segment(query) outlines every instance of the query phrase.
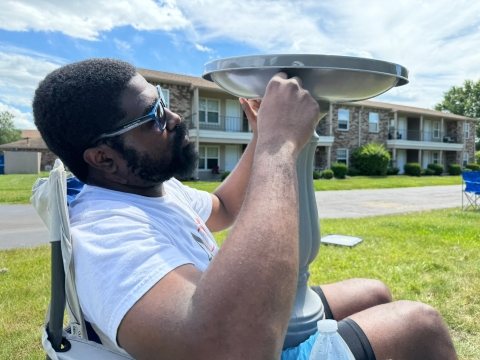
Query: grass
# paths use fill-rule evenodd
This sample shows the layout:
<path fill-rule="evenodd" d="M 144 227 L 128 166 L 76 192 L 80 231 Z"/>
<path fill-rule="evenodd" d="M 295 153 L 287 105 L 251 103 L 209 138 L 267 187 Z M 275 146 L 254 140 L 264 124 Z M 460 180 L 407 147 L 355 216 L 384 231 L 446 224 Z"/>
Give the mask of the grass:
<path fill-rule="evenodd" d="M 461 176 L 445 176 L 413 177 L 398 175 L 397 176 L 379 177 L 365 177 L 361 176 L 340 180 L 335 179 L 329 180 L 314 180 L 314 187 L 316 191 L 337 190 L 374 189 L 412 187 L 462 184 Z M 43 172 L 39 175 L 0 175 L 0 204 L 26 204 L 30 203 L 31 189 L 35 181 L 39 177 L 46 177 L 49 173 Z M 207 191 L 211 193 L 222 183 L 218 182 L 208 182 L 198 181 L 196 182 L 184 182 L 184 184 L 197 189 Z"/>
<path fill-rule="evenodd" d="M 478 227 L 480 214 L 451 209 L 428 212 L 359 219 L 326 219 L 321 221 L 322 234 L 337 233 L 361 236 L 365 241 L 353 248 L 336 247 L 322 245 L 319 255 L 310 267 L 310 284 L 328 283 L 354 277 L 364 277 L 380 279 L 389 286 L 395 299 L 406 299 L 425 302 L 437 308 L 445 320 L 452 334 L 460 359 L 471 360 L 480 359 L 480 242 Z M 35 248 L 0 251 L 0 268 L 9 268 L 8 272 L 0 273 L 0 337 L 2 344 L 0 348 L 0 359 L 45 359 L 40 343 L 40 333 L 49 297 L 49 246 Z M 214 234 L 220 245 L 226 238 L 228 231 Z"/>

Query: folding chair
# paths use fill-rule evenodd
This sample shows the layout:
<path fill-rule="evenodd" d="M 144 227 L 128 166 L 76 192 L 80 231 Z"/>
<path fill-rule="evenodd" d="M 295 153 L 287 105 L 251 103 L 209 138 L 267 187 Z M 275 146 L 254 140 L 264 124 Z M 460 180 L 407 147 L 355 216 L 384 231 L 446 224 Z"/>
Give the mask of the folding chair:
<path fill-rule="evenodd" d="M 462 207 L 463 211 L 473 208 L 473 210 L 480 210 L 480 171 L 462 171 L 462 180 L 465 185 L 464 189 L 462 191 Z M 464 203 L 464 198 L 466 199 L 465 204 Z"/>
<path fill-rule="evenodd" d="M 75 278 L 67 200 L 67 177 L 64 166 L 60 160 L 56 160 L 54 167 L 50 174 L 49 178 L 38 179 L 32 188 L 33 194 L 31 201 L 36 210 L 50 231 L 51 253 L 51 299 L 42 333 L 42 344 L 47 354 L 47 360 L 76 360 L 80 359 L 99 360 L 118 360 L 133 359 L 128 354 L 117 351 L 104 345 L 89 323 L 85 321 L 79 302 L 75 284 Z M 63 329 L 64 312 L 66 308 L 69 325 Z M 68 180 L 74 180 L 69 175 Z"/>

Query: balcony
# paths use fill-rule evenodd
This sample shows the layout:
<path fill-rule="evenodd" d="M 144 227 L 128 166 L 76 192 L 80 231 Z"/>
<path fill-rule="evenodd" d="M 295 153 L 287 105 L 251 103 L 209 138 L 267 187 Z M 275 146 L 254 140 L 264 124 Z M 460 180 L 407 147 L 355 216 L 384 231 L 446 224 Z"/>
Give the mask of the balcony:
<path fill-rule="evenodd" d="M 395 133 L 391 128 L 388 134 L 387 147 L 391 147 L 408 149 L 443 150 L 462 150 L 463 146 L 463 135 L 456 135 L 448 132 L 434 131 L 426 131 L 398 129 Z"/>
<path fill-rule="evenodd" d="M 238 117 L 224 116 L 218 116 L 215 118 L 210 118 L 206 120 L 209 122 L 204 122 L 200 121 L 199 126 L 200 130 L 209 130 L 227 132 L 247 133 L 250 132 L 247 119 L 242 118 Z M 189 124 L 189 130 L 196 130 L 195 121 L 195 115 L 192 115 Z"/>

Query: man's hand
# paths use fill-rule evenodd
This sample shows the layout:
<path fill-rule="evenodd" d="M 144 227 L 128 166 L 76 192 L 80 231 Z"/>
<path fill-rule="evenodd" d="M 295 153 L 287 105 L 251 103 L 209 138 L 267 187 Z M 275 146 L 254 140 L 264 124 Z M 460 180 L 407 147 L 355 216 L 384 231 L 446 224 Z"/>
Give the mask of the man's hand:
<path fill-rule="evenodd" d="M 318 122 L 319 112 L 319 107 L 316 101 L 311 97 L 310 93 L 302 88 L 302 80 L 296 76 L 287 80 L 287 75 L 282 72 L 277 74 L 270 80 L 258 114 L 258 122 L 259 144 L 267 144 L 271 148 L 277 148 L 286 143 L 293 143 L 299 152 L 311 137 Z"/>
<path fill-rule="evenodd" d="M 261 104 L 261 100 L 248 100 L 244 98 L 240 98 L 239 101 L 246 115 L 255 137 L 258 133 L 257 128 L 257 122 L 258 112 Z"/>

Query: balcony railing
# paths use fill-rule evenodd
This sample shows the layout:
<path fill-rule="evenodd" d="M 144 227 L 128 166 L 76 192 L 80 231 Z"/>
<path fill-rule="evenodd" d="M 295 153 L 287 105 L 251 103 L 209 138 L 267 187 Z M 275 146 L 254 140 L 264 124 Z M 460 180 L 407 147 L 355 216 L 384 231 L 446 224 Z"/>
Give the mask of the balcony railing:
<path fill-rule="evenodd" d="M 201 130 L 210 130 L 232 132 L 250 132 L 247 120 L 239 117 L 223 116 L 219 116 L 215 118 L 199 119 L 204 121 L 199 121 L 199 126 Z M 190 116 L 189 129 L 195 129 L 195 115 Z"/>
<path fill-rule="evenodd" d="M 432 131 L 405 130 L 398 129 L 396 132 L 392 130 L 389 131 L 388 138 L 390 140 L 403 140 L 416 141 L 435 142 L 452 143 L 459 144 L 463 143 L 463 137 L 460 135 L 455 135 L 448 132 Z"/>

